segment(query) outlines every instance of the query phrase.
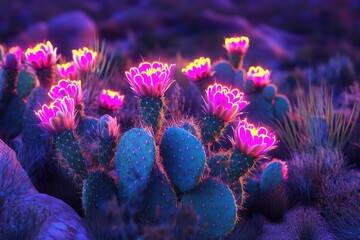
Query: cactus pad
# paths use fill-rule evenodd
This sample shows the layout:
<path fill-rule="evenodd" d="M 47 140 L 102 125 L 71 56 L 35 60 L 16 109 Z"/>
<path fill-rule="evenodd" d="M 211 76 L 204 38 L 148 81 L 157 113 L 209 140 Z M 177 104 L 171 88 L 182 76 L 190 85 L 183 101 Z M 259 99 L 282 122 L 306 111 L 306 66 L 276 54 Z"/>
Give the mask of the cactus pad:
<path fill-rule="evenodd" d="M 254 159 L 250 157 L 247 156 L 241 152 L 235 149 L 232 154 L 230 158 L 229 173 L 229 182 L 231 183 L 237 181 L 240 177 L 244 175 L 253 167 L 254 163 Z"/>
<path fill-rule="evenodd" d="M 268 164 L 262 173 L 260 179 L 260 186 L 261 192 L 266 193 L 267 193 L 271 192 L 275 190 L 280 186 L 283 181 L 283 164 L 279 162 L 275 161 Z"/>

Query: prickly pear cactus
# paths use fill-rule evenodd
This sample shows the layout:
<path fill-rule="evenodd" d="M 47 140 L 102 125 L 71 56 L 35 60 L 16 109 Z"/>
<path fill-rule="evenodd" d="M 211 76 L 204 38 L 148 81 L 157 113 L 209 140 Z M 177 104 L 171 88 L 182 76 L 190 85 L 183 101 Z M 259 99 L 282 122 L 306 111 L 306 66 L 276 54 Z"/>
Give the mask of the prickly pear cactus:
<path fill-rule="evenodd" d="M 203 181 L 184 195 L 181 201 L 181 205 L 192 205 L 194 209 L 200 216 L 200 222 L 199 222 L 202 234 L 199 239 L 219 238 L 227 234 L 234 228 L 237 217 L 237 210 L 234 197 L 230 189 L 226 185 L 209 178 Z"/>
<path fill-rule="evenodd" d="M 18 78 L 17 89 L 18 94 L 21 98 L 25 98 L 29 96 L 32 90 L 36 85 L 36 77 L 32 74 L 25 70 L 21 70 Z"/>
<path fill-rule="evenodd" d="M 159 128 L 160 128 L 162 124 L 162 120 L 163 102 L 162 98 L 158 98 L 146 97 L 147 98 L 142 98 L 140 101 L 140 108 L 141 118 L 145 123 L 150 125 L 155 133 L 156 133 Z"/>
<path fill-rule="evenodd" d="M 269 193 L 275 190 L 280 186 L 283 181 L 284 176 L 283 175 L 283 164 L 279 162 L 275 161 L 269 163 L 264 170 L 261 175 L 260 180 L 260 188 L 262 193 Z"/>
<path fill-rule="evenodd" d="M 260 194 L 260 188 L 257 179 L 250 177 L 246 177 L 242 182 L 243 186 L 244 194 L 245 197 L 242 204 L 243 207 L 248 208 L 252 206 L 257 200 Z"/>
<path fill-rule="evenodd" d="M 230 86 L 240 89 L 244 89 L 244 82 L 246 74 L 245 73 L 243 69 L 239 69 L 235 70 L 232 66 L 230 62 L 226 61 L 219 61 L 213 65 L 212 70 L 215 74 L 211 77 L 218 83 L 225 84 L 223 85 Z"/>
<path fill-rule="evenodd" d="M 229 182 L 231 183 L 237 181 L 240 177 L 245 175 L 252 168 L 254 164 L 254 159 L 250 157 L 235 149 L 232 154 L 230 158 L 229 173 Z"/>
<path fill-rule="evenodd" d="M 228 168 L 230 163 L 229 159 L 226 155 L 220 154 L 218 154 L 208 159 L 207 164 L 210 169 L 210 176 L 212 177 L 221 179 L 224 183 L 227 183 L 228 181 Z"/>
<path fill-rule="evenodd" d="M 188 191 L 198 183 L 205 168 L 205 153 L 200 141 L 193 135 L 181 128 L 171 127 L 167 129 L 162 137 L 160 147 L 160 154 L 163 159 L 163 164 L 167 174 L 174 185 L 182 192 Z"/>
<path fill-rule="evenodd" d="M 102 203 L 108 201 L 112 199 L 117 196 L 116 186 L 113 178 L 112 178 L 105 172 L 98 170 L 90 173 L 84 183 L 82 190 L 82 197 L 83 207 L 87 216 L 100 208 Z"/>
<path fill-rule="evenodd" d="M 150 175 L 148 184 L 144 195 L 146 195 L 144 205 L 145 207 L 141 215 L 148 221 L 153 222 L 166 222 L 170 220 L 171 216 L 171 212 L 175 212 L 176 208 L 176 196 L 169 182 L 162 172 L 161 172 L 156 165 Z"/>
<path fill-rule="evenodd" d="M 213 142 L 221 136 L 221 134 L 225 127 L 225 123 L 214 116 L 213 115 L 209 115 L 205 117 L 203 124 L 201 133 L 203 142 L 206 143 Z"/>
<path fill-rule="evenodd" d="M 178 123 L 178 127 L 182 128 L 190 133 L 195 136 L 197 136 L 197 132 L 196 129 L 192 123 L 185 121 L 183 123 L 182 121 L 179 125 Z"/>
<path fill-rule="evenodd" d="M 289 101 L 286 96 L 282 95 L 278 95 L 275 97 L 274 104 L 274 109 L 276 118 L 280 120 L 284 120 L 283 119 L 287 113 L 288 114 L 291 110 L 291 106 Z"/>
<path fill-rule="evenodd" d="M 119 181 L 118 185 L 119 193 L 119 198 L 121 202 L 131 202 L 139 191 L 144 191 L 148 182 L 149 177 L 155 162 L 155 146 L 154 139 L 149 132 L 141 128 L 134 128 L 124 133 L 118 144 L 115 160 L 115 165 L 118 173 Z"/>
<path fill-rule="evenodd" d="M 71 169 L 73 169 L 77 175 L 79 175 L 84 180 L 87 176 L 87 169 L 83 155 L 77 140 L 74 135 L 72 130 L 68 130 L 64 132 L 54 135 L 54 141 L 56 146 L 59 151 L 59 152 L 63 159 L 64 159 Z"/>

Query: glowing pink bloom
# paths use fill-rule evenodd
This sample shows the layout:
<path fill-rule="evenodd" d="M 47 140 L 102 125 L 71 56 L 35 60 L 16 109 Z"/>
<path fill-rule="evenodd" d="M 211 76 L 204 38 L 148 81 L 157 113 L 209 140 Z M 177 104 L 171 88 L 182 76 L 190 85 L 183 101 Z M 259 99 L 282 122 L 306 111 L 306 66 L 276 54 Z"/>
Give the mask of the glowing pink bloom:
<path fill-rule="evenodd" d="M 75 128 L 75 117 L 74 100 L 67 96 L 66 97 L 57 99 L 52 102 L 48 105 L 44 104 L 40 110 L 34 111 L 36 115 L 41 121 L 41 125 L 47 130 L 52 133 L 60 133 L 65 131 L 70 130 Z"/>
<path fill-rule="evenodd" d="M 72 50 L 73 57 L 73 61 L 75 65 L 79 71 L 85 73 L 89 70 L 95 65 L 97 58 L 97 54 L 95 51 L 91 50 L 86 47 L 84 47 L 84 48 L 76 50 Z"/>
<path fill-rule="evenodd" d="M 4 69 L 19 70 L 21 69 L 22 64 L 21 60 L 22 58 L 23 52 L 19 46 L 17 46 L 9 49 L 9 52 L 6 54 L 3 65 Z"/>
<path fill-rule="evenodd" d="M 182 70 L 182 73 L 194 81 L 200 81 L 210 76 L 211 74 L 211 63 L 210 58 L 207 58 L 201 57 L 197 59 L 187 65 L 185 69 L 184 67 Z"/>
<path fill-rule="evenodd" d="M 250 102 L 245 101 L 245 97 L 244 93 L 235 88 L 231 89 L 227 87 L 216 83 L 207 87 L 206 94 L 205 109 L 208 114 L 213 115 L 219 119 L 225 122 L 229 122 L 235 119 L 239 115 L 241 110 L 245 108 Z"/>
<path fill-rule="evenodd" d="M 238 150 L 251 157 L 259 158 L 265 156 L 267 152 L 275 148 L 277 143 L 276 137 L 274 133 L 269 133 L 265 127 L 260 127 L 256 128 L 253 124 L 248 123 L 246 119 L 242 121 L 239 121 L 236 127 L 234 134 L 233 144 L 237 150 Z"/>
<path fill-rule="evenodd" d="M 58 75 L 60 78 L 73 80 L 77 80 L 78 78 L 78 74 L 77 69 L 74 63 L 75 62 L 68 62 L 64 64 L 57 64 L 56 67 L 56 71 Z"/>
<path fill-rule="evenodd" d="M 122 106 L 124 102 L 124 95 L 120 95 L 120 93 L 114 91 L 108 90 L 103 90 L 101 94 L 100 95 L 100 105 L 101 107 L 109 110 L 114 111 Z"/>
<path fill-rule="evenodd" d="M 175 67 L 175 63 L 169 66 L 160 62 L 155 62 L 151 63 L 147 62 L 143 62 L 138 67 L 134 67 L 129 70 L 129 72 L 125 72 L 126 76 L 131 87 L 135 95 L 141 98 L 146 97 L 150 97 L 157 98 L 163 95 L 170 86 L 174 81 L 170 78 L 173 71 Z"/>
<path fill-rule="evenodd" d="M 48 68 L 52 66 L 57 63 L 58 57 L 56 52 L 58 48 L 53 48 L 53 46 L 50 41 L 47 41 L 46 44 L 42 43 L 38 44 L 33 48 L 28 48 L 26 52 L 25 53 L 26 58 L 27 56 L 27 61 L 29 65 L 36 69 Z"/>
<path fill-rule="evenodd" d="M 53 99 L 53 100 L 67 96 L 73 99 L 74 100 L 74 104 L 77 105 L 81 103 L 82 96 L 81 81 L 79 80 L 73 80 L 63 79 L 59 81 L 57 85 L 52 86 L 49 92 L 48 93 L 49 97 Z"/>
<path fill-rule="evenodd" d="M 262 67 L 258 66 L 257 67 L 251 66 L 248 71 L 247 74 L 247 78 L 252 80 L 253 81 L 255 86 L 260 87 L 266 86 L 270 81 L 270 74 L 271 72 L 267 69 L 263 69 Z"/>
<path fill-rule="evenodd" d="M 246 53 L 249 46 L 249 38 L 244 36 L 240 36 L 242 37 L 236 37 L 226 38 L 225 41 L 224 48 L 227 50 L 228 54 L 237 53 L 241 53 L 239 54 L 243 55 Z"/>
<path fill-rule="evenodd" d="M 107 114 L 101 116 L 98 122 L 97 127 L 97 134 L 100 138 L 104 140 L 113 139 L 117 138 L 119 135 L 119 126 L 118 126 L 116 117 L 114 117 L 114 118 Z"/>

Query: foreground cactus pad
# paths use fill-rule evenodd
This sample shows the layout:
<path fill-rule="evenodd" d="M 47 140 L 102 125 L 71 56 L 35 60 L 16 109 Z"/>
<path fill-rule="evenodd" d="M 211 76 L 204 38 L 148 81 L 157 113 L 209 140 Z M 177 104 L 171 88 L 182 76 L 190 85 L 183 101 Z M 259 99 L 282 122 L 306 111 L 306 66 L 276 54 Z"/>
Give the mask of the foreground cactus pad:
<path fill-rule="evenodd" d="M 115 163 L 119 178 L 118 189 L 119 187 L 119 197 L 122 202 L 131 202 L 139 191 L 143 191 L 147 185 L 148 179 L 155 161 L 155 145 L 154 140 L 150 133 L 144 129 L 140 128 L 133 128 L 125 133 L 121 138 L 119 142 L 116 154 Z"/>
<path fill-rule="evenodd" d="M 200 141 L 194 136 L 182 128 L 170 127 L 165 132 L 162 138 L 160 146 L 160 153 L 163 159 L 163 165 L 170 179 L 181 192 L 187 191 L 194 187 L 198 183 L 205 168 L 205 153 Z"/>
<path fill-rule="evenodd" d="M 181 201 L 181 205 L 192 205 L 194 209 L 200 216 L 200 226 L 202 233 L 201 239 L 217 238 L 225 235 L 231 231 L 235 225 L 237 217 L 237 211 L 234 196 L 227 186 L 209 178 L 210 179 L 206 179 L 185 195 Z"/>

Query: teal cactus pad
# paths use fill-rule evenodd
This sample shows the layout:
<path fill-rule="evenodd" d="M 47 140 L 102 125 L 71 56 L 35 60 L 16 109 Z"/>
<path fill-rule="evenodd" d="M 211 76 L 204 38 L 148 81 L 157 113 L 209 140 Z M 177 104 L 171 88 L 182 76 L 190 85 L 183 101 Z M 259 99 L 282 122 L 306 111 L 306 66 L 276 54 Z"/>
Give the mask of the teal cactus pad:
<path fill-rule="evenodd" d="M 250 157 L 235 149 L 232 154 L 230 158 L 229 173 L 229 182 L 231 183 L 236 181 L 242 176 L 243 176 L 250 171 L 249 170 L 253 167 L 254 163 L 254 159 Z"/>
<path fill-rule="evenodd" d="M 175 193 L 167 179 L 159 169 L 158 169 L 156 165 L 150 175 L 148 184 L 145 193 L 145 208 L 142 213 L 142 215 L 147 221 L 152 222 L 168 222 L 171 216 L 171 212 L 175 212 L 176 208 L 176 197 Z"/>
<path fill-rule="evenodd" d="M 158 98 L 146 97 L 147 98 L 142 98 L 140 101 L 140 108 L 141 118 L 144 123 L 150 125 L 155 133 L 156 133 L 159 128 L 160 128 L 162 124 L 162 120 L 163 102 L 162 98 Z"/>
<path fill-rule="evenodd" d="M 25 98 L 29 96 L 33 88 L 35 87 L 36 83 L 36 77 L 32 74 L 25 70 L 21 70 L 18 78 L 17 89 L 18 94 L 21 98 Z"/>
<path fill-rule="evenodd" d="M 273 84 L 268 84 L 268 85 L 264 87 L 262 93 L 267 101 L 272 102 L 272 101 L 275 97 L 277 92 L 277 87 Z"/>
<path fill-rule="evenodd" d="M 184 129 L 193 135 L 196 136 L 197 134 L 196 128 L 189 122 L 185 121 L 186 122 L 180 122 L 182 123 L 178 124 L 178 128 L 179 127 Z"/>
<path fill-rule="evenodd" d="M 247 208 L 253 205 L 254 205 L 260 194 L 260 189 L 259 184 L 257 180 L 251 177 L 247 177 L 243 183 L 244 187 L 243 185 L 244 191 L 246 196 L 243 201 L 243 207 Z"/>
<path fill-rule="evenodd" d="M 235 72 L 233 68 L 230 63 L 231 62 L 225 61 L 219 61 L 213 65 L 212 70 L 214 73 L 213 77 L 215 80 L 215 82 L 227 85 L 228 86 L 234 86 L 233 81 L 235 74 Z"/>
<path fill-rule="evenodd" d="M 247 100 L 251 103 L 245 107 L 243 111 L 247 113 L 247 117 L 250 121 L 255 123 L 260 122 L 264 123 L 265 124 L 270 124 L 273 122 L 274 118 L 274 107 L 271 102 L 267 101 L 264 96 L 264 95 L 260 93 L 255 93 L 257 94 L 253 94 L 247 95 Z"/>
<path fill-rule="evenodd" d="M 249 79 L 247 79 L 244 84 L 244 90 L 245 94 L 249 94 L 255 91 L 255 86 L 253 81 Z"/>
<path fill-rule="evenodd" d="M 203 125 L 201 131 L 202 139 L 203 143 L 206 143 L 213 142 L 221 136 L 221 134 L 225 127 L 225 123 L 214 116 L 212 115 L 207 115 L 204 120 L 203 123 Z"/>
<path fill-rule="evenodd" d="M 201 143 L 197 138 L 182 128 L 170 127 L 165 132 L 161 140 L 160 149 L 160 153 L 163 159 L 163 165 L 170 179 L 181 192 L 187 191 L 197 185 L 205 168 L 205 153 Z"/>
<path fill-rule="evenodd" d="M 114 158 L 115 154 L 116 143 L 116 139 L 101 139 L 100 141 L 98 153 L 98 161 L 101 166 L 105 168 L 108 168 L 111 161 Z"/>
<path fill-rule="evenodd" d="M 153 136 L 151 136 L 149 132 L 141 128 L 134 128 L 124 133 L 118 144 L 115 160 L 115 165 L 118 173 L 119 181 L 118 185 L 119 193 L 119 199 L 123 202 L 129 202 L 133 201 L 137 194 L 141 191 L 145 190 L 151 172 L 155 162 L 155 145 Z"/>
<path fill-rule="evenodd" d="M 59 151 L 59 152 L 63 159 L 64 159 L 71 169 L 73 169 L 76 174 L 82 178 L 80 179 L 85 179 L 87 176 L 87 170 L 84 157 L 83 156 L 79 145 L 78 142 L 73 133 L 73 130 L 67 130 L 67 131 L 54 135 L 54 139 L 55 145 Z"/>
<path fill-rule="evenodd" d="M 287 114 L 291 111 L 291 108 L 290 103 L 286 96 L 282 95 L 277 95 L 274 102 L 275 115 L 277 119 L 282 120 L 285 116 Z"/>
<path fill-rule="evenodd" d="M 260 188 L 262 193 L 267 193 L 271 192 L 275 190 L 280 186 L 283 181 L 283 172 L 282 170 L 283 164 L 279 162 L 275 161 L 268 164 L 262 173 L 260 179 Z"/>
<path fill-rule="evenodd" d="M 203 181 L 189 192 L 184 195 L 181 201 L 181 205 L 192 205 L 195 211 L 199 214 L 200 218 L 199 224 L 202 232 L 203 233 L 201 239 L 217 238 L 226 235 L 234 228 L 237 217 L 237 210 L 234 197 L 231 191 L 227 186 L 209 178 Z"/>
<path fill-rule="evenodd" d="M 82 190 L 82 197 L 83 207 L 87 216 L 100 208 L 102 203 L 110 200 L 116 197 L 116 186 L 113 178 L 112 178 L 106 173 L 102 171 L 96 170 L 98 171 L 90 172 L 88 176 L 84 183 Z"/>
<path fill-rule="evenodd" d="M 0 125 L 1 127 L 0 132 L 0 136 L 2 136 L 6 138 L 11 139 L 18 135 L 20 132 L 23 126 L 22 118 L 25 111 L 26 106 L 22 99 L 18 95 L 11 93 L 8 100 L 6 105 L 4 107 L 1 112 L 0 119 Z"/>
<path fill-rule="evenodd" d="M 210 169 L 210 176 L 212 177 L 221 179 L 224 183 L 227 183 L 228 181 L 228 168 L 230 163 L 229 158 L 225 155 L 221 154 L 213 156 L 209 160 L 208 158 L 207 164 Z"/>

